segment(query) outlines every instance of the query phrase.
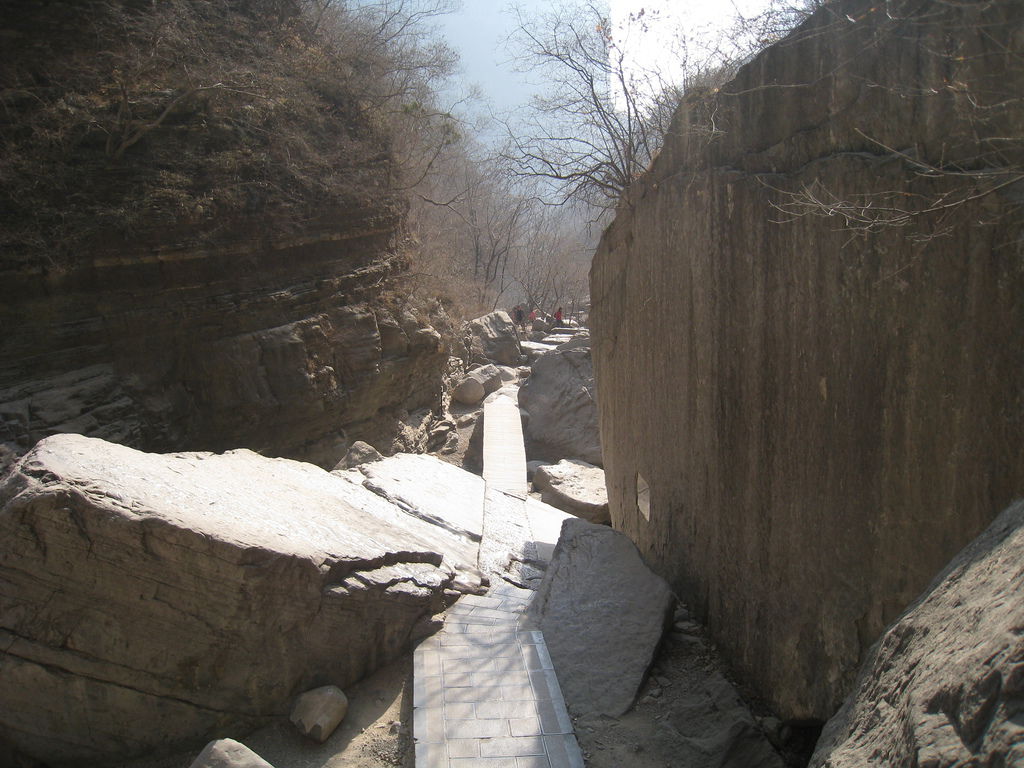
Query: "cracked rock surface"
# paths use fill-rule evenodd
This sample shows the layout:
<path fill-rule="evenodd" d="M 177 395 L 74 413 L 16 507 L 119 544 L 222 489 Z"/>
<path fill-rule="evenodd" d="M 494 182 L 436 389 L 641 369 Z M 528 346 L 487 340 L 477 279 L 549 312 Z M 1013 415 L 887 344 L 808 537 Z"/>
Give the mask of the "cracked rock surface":
<path fill-rule="evenodd" d="M 111 761 L 199 744 L 219 730 L 257 724 L 267 717 L 286 713 L 294 693 L 328 683 L 345 687 L 402 653 L 454 596 L 475 558 L 470 542 L 344 477 L 292 460 L 264 458 L 252 452 L 149 454 L 79 435 L 59 435 L 42 440 L 0 483 L 0 636 L 0 757 L 22 753 L 47 763 Z"/>

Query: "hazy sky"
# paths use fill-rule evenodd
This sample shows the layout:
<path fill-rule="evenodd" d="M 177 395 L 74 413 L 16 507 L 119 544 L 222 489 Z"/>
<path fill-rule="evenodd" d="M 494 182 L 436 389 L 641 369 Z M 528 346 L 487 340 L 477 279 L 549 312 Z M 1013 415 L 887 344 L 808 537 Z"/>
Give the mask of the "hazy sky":
<path fill-rule="evenodd" d="M 510 12 L 509 0 L 462 0 L 462 9 L 441 19 L 442 33 L 461 56 L 464 82 L 478 85 L 500 114 L 526 103 L 539 86 L 528 80 L 528 75 L 516 73 L 505 41 L 515 26 L 515 18 Z M 729 22 L 736 10 L 751 12 L 764 5 L 764 0 L 627 0 L 609 0 L 613 25 L 619 25 L 643 7 L 647 17 L 657 19 L 645 36 L 637 33 L 627 43 L 643 66 L 670 70 L 677 61 L 671 54 L 670 37 L 684 24 L 689 34 L 710 34 L 713 27 Z M 551 0 L 515 0 L 526 13 L 551 11 L 554 5 Z"/>

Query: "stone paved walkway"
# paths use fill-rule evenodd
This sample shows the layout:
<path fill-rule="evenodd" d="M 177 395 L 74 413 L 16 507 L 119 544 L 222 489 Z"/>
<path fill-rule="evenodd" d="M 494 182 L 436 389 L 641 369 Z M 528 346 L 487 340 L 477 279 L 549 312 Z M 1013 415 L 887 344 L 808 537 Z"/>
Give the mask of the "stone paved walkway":
<path fill-rule="evenodd" d="M 525 498 L 528 492 L 526 464 L 520 411 L 516 402 L 506 397 L 500 397 L 484 406 L 483 465 L 483 477 L 488 488 L 519 496 Z"/>
<path fill-rule="evenodd" d="M 452 768 L 478 766 L 482 768 L 585 768 L 542 633 L 530 627 L 524 615 L 534 593 L 491 575 L 493 586 L 486 596 L 464 595 L 447 613 L 443 630 L 420 643 L 414 654 L 413 728 L 416 768 Z M 499 398 L 484 407 L 484 530 L 479 559 L 481 568 L 492 573 L 504 569 L 526 581 L 528 562 L 541 545 L 550 554 L 563 513 L 529 508 L 524 448 L 519 411 L 513 399 Z"/>
<path fill-rule="evenodd" d="M 583 768 L 584 764 L 541 632 L 520 627 L 520 618 L 534 592 L 503 583 L 492 588 L 486 597 L 465 596 L 449 611 L 443 631 L 423 641 L 414 654 L 414 732 L 417 768 L 456 768 L 461 765 L 495 768 Z"/>

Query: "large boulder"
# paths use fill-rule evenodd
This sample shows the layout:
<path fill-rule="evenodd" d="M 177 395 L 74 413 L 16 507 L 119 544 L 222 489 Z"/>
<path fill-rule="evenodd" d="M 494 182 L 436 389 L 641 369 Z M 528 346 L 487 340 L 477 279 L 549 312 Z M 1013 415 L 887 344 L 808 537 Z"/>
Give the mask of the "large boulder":
<path fill-rule="evenodd" d="M 252 452 L 149 454 L 78 435 L 58 435 L 41 441 L 0 483 L 0 730 L 1 747 L 46 763 L 102 764 L 135 756 L 196 746 L 228 729 L 254 726 L 268 716 L 286 714 L 293 693 L 329 682 L 344 687 L 400 654 L 446 604 L 476 564 L 475 549 L 460 520 L 445 527 L 429 522 L 441 515 L 436 506 L 427 515 L 391 502 L 351 479 L 291 460 L 265 458 Z"/>
<path fill-rule="evenodd" d="M 810 765 L 816 768 L 852 768 L 868 765 L 948 767 L 964 765 L 991 766 L 1024 765 L 1024 566 L 1024 502 L 1017 502 L 998 517 L 988 529 L 956 556 L 920 598 L 905 611 L 869 651 L 851 695 L 823 731 Z"/>
<path fill-rule="evenodd" d="M 456 401 L 465 405 L 477 405 L 486 395 L 499 389 L 504 383 L 503 370 L 510 370 L 504 367 L 499 367 L 492 364 L 487 364 L 468 372 L 455 386 L 452 391 L 452 396 Z"/>
<path fill-rule="evenodd" d="M 535 489 L 541 492 L 543 502 L 564 511 L 598 524 L 610 524 L 607 491 L 605 485 L 605 475 L 603 469 L 579 460 L 563 460 L 554 465 L 544 465 L 537 467 L 533 474 L 532 482 Z"/>
<path fill-rule="evenodd" d="M 482 363 L 491 362 L 511 366 L 519 366 L 522 354 L 517 331 L 509 315 L 503 311 L 496 311 L 472 320 L 467 323 L 467 341 L 472 361 Z"/>
<path fill-rule="evenodd" d="M 364 476 L 364 486 L 416 517 L 467 543 L 478 543 L 482 536 L 483 520 L 484 483 L 482 478 L 430 455 L 399 454 L 358 468 Z"/>
<path fill-rule="evenodd" d="M 529 613 L 543 632 L 567 706 L 573 715 L 598 714 L 619 717 L 632 706 L 671 615 L 674 599 L 666 582 L 647 568 L 633 543 L 625 535 L 606 527 L 571 517 L 562 523 L 561 533 L 549 565 Z"/>
<path fill-rule="evenodd" d="M 273 766 L 243 744 L 231 739 L 219 739 L 209 743 L 189 766 L 189 768 L 273 768 Z"/>
<path fill-rule="evenodd" d="M 595 385 L 590 348 L 577 348 L 563 351 L 555 350 L 542 355 L 534 363 L 531 375 L 521 388 L 519 398 L 521 407 L 530 415 L 526 433 L 528 449 L 535 450 L 549 458 L 576 458 L 598 466 L 603 466 L 598 421 Z"/>

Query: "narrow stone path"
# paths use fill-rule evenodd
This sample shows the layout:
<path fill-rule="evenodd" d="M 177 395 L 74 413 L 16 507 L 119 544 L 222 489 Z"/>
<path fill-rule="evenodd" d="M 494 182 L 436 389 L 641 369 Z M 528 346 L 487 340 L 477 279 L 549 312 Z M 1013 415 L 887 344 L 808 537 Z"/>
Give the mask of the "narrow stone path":
<path fill-rule="evenodd" d="M 529 560 L 541 549 L 549 553 L 557 521 L 529 508 L 521 422 L 517 405 L 511 398 L 498 398 L 484 407 L 484 531 L 480 554 L 480 568 L 491 574 L 493 586 L 485 596 L 464 596 L 448 611 L 443 630 L 422 642 L 414 653 L 413 729 L 416 768 L 456 768 L 461 765 L 488 768 L 584 768 L 584 763 L 541 632 L 531 627 L 524 615 L 534 593 L 493 575 L 505 571 L 529 584 Z M 545 541 L 538 541 L 531 520 L 545 520 L 539 529 Z"/>

